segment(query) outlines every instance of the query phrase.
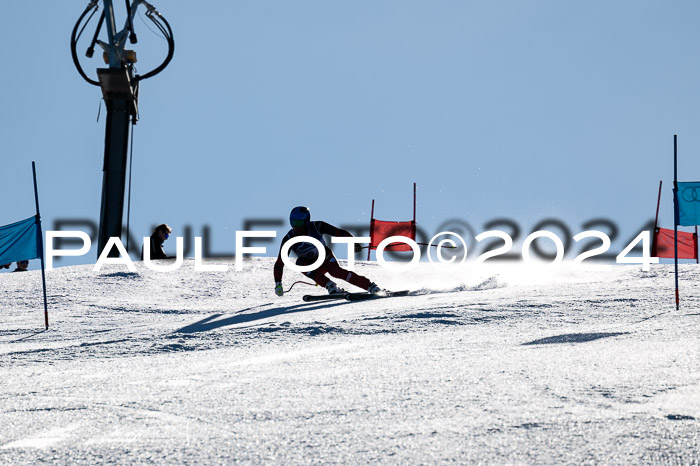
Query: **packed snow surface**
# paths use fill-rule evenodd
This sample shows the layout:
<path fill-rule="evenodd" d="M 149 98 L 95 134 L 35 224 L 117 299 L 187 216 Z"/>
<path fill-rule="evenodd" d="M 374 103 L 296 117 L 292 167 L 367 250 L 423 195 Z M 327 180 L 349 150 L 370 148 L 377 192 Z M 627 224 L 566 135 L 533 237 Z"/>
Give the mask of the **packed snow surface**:
<path fill-rule="evenodd" d="M 681 310 L 675 309 L 673 265 L 653 265 L 648 273 L 637 266 L 540 267 L 517 265 L 439 269 L 421 263 L 415 270 L 397 275 L 371 263 L 357 263 L 357 270 L 389 290 L 411 289 L 410 296 L 359 302 L 302 302 L 301 295 L 326 293 L 320 288 L 299 284 L 281 298 L 275 297 L 271 258 L 247 260 L 239 273 L 231 262 L 227 272 L 195 272 L 193 260 L 171 273 L 153 272 L 138 262 L 135 274 L 115 265 L 94 273 L 91 266 L 64 267 L 47 273 L 50 329 L 44 332 L 40 271 L 0 275 L 0 464 L 189 463 L 336 463 L 431 464 L 447 462 L 496 464 L 567 463 L 662 463 L 698 464 L 700 460 L 700 268 L 694 264 L 681 266 Z M 286 270 L 284 288 L 305 276 Z"/>

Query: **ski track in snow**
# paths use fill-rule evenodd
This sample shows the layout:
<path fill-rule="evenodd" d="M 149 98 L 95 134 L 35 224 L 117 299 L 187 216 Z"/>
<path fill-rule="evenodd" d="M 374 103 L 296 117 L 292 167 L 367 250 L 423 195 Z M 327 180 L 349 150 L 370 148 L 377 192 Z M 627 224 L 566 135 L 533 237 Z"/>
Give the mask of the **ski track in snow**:
<path fill-rule="evenodd" d="M 410 289 L 409 296 L 358 302 L 339 301 L 303 303 L 301 295 L 323 291 L 299 286 L 280 299 L 273 294 L 272 258 L 249 259 L 240 273 L 229 262 L 229 272 L 195 273 L 191 259 L 176 273 L 156 273 L 139 265 L 136 274 L 113 267 L 92 273 L 91 266 L 66 267 L 47 273 L 50 331 L 43 332 L 40 272 L 0 275 L 2 325 L 0 329 L 0 464 L 73 463 L 338 463 L 418 464 L 448 462 L 528 464 L 533 463 L 698 464 L 700 415 L 700 273 L 694 265 L 681 265 L 681 310 L 674 309 L 673 266 L 658 265 L 643 273 L 641 267 L 601 266 L 552 269 L 519 265 L 437 270 L 426 264 L 403 274 L 390 273 L 372 263 L 358 262 L 357 269 L 390 290 Z M 300 278 L 287 270 L 284 284 Z"/>

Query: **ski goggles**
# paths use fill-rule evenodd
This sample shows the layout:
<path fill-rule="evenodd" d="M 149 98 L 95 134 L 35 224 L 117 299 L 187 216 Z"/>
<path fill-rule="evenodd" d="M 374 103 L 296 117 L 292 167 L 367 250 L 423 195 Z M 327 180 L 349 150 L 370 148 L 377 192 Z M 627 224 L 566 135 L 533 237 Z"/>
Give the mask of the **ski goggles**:
<path fill-rule="evenodd" d="M 293 219 L 289 221 L 291 222 L 290 223 L 293 228 L 300 227 L 305 227 L 307 223 L 305 220 L 299 219 Z"/>

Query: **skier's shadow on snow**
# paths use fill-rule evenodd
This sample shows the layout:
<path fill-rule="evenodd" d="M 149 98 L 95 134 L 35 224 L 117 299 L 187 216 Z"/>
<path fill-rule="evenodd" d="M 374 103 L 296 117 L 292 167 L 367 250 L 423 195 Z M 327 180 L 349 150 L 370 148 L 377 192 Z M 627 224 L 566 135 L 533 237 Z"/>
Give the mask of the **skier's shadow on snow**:
<path fill-rule="evenodd" d="M 572 343 L 580 343 L 587 342 L 603 338 L 606 338 L 629 334 L 629 332 L 609 332 L 607 333 L 587 333 L 567 334 L 549 337 L 532 341 L 531 342 L 523 343 L 522 346 L 533 345 L 555 344 Z"/>
<path fill-rule="evenodd" d="M 336 301 L 328 304 L 317 305 L 306 303 L 285 307 L 279 307 L 260 311 L 248 314 L 241 314 L 247 311 L 261 306 L 256 306 L 238 311 L 236 316 L 216 320 L 225 314 L 215 314 L 175 331 L 174 333 L 195 333 L 208 331 L 227 326 L 256 321 L 286 314 L 322 309 L 342 305 L 348 303 Z"/>

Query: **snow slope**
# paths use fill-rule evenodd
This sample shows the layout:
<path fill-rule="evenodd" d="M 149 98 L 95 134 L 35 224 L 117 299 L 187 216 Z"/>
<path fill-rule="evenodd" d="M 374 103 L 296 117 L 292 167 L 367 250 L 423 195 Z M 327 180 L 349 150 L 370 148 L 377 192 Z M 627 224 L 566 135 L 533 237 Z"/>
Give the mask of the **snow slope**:
<path fill-rule="evenodd" d="M 43 333 L 40 272 L 0 275 L 0 464 L 115 462 L 120 463 L 358 463 L 419 464 L 445 462 L 474 463 L 700 463 L 700 288 L 698 266 L 682 266 L 681 311 L 674 310 L 672 266 L 658 265 L 645 274 L 638 265 L 548 269 L 515 265 L 435 271 L 428 263 L 400 276 L 372 264 L 359 262 L 357 270 L 390 289 L 412 289 L 412 296 L 353 303 L 341 302 L 302 303 L 301 295 L 324 290 L 299 284 L 281 299 L 273 293 L 272 258 L 247 260 L 244 271 L 196 273 L 190 260 L 178 272 L 157 273 L 138 265 L 137 274 L 115 267 L 92 273 L 91 266 L 64 267 L 47 274 L 51 328 Z M 304 276 L 286 271 L 285 287 Z"/>

